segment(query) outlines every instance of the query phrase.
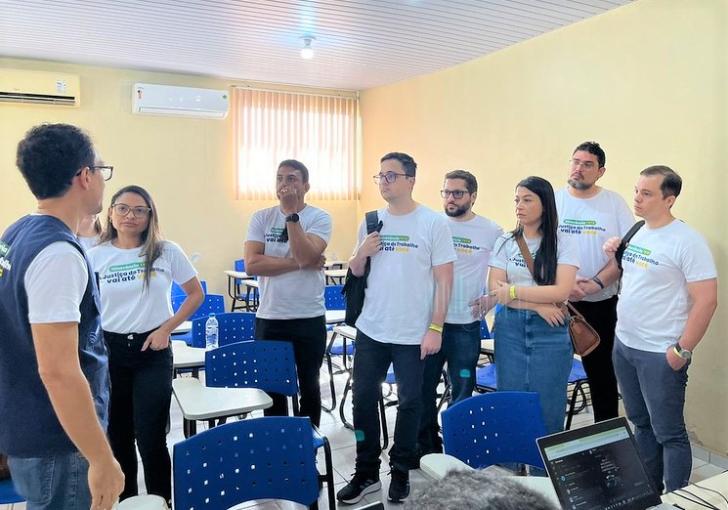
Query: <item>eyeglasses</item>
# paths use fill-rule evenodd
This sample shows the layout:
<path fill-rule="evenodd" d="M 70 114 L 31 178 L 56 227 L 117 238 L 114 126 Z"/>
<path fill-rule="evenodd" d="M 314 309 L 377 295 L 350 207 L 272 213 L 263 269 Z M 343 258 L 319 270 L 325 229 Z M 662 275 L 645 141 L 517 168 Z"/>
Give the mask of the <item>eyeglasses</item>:
<path fill-rule="evenodd" d="M 374 182 L 378 184 L 383 180 L 389 183 L 394 183 L 398 177 L 412 177 L 407 174 L 403 173 L 387 172 L 383 174 L 381 173 L 373 176 Z"/>
<path fill-rule="evenodd" d="M 95 171 L 100 170 L 103 180 L 106 181 L 110 180 L 112 178 L 113 172 L 114 167 L 109 165 L 94 165 L 86 167 L 91 171 Z M 83 168 L 77 172 L 75 176 L 81 175 Z"/>
<path fill-rule="evenodd" d="M 577 167 L 582 166 L 584 169 L 589 170 L 596 168 L 596 166 L 594 162 L 590 161 L 582 161 L 578 159 L 572 159 L 571 158 L 570 163 L 573 167 Z"/>
<path fill-rule="evenodd" d="M 126 204 L 118 203 L 111 206 L 116 213 L 121 216 L 127 216 L 131 211 L 133 217 L 142 218 L 147 216 L 151 213 L 151 208 L 142 206 L 132 207 Z"/>
<path fill-rule="evenodd" d="M 470 192 L 466 190 L 448 190 L 444 189 L 440 191 L 441 196 L 446 199 L 450 196 L 451 196 L 456 199 L 461 199 L 465 194 Z"/>

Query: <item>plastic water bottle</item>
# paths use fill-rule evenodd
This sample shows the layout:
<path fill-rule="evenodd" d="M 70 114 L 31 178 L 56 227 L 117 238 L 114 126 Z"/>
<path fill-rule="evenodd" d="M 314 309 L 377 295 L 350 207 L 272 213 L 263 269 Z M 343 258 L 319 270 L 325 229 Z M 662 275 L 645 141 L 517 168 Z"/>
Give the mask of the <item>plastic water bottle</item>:
<path fill-rule="evenodd" d="M 211 313 L 205 323 L 205 328 L 206 350 L 210 350 L 218 348 L 218 338 L 219 324 L 216 318 L 214 313 Z"/>

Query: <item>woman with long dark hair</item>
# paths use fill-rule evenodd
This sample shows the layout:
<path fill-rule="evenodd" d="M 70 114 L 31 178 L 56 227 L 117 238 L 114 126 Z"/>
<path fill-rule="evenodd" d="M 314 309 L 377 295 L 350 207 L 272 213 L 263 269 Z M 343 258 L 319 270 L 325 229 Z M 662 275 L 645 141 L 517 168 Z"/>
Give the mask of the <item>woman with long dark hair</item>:
<path fill-rule="evenodd" d="M 498 389 L 509 391 L 533 391 L 539 393 L 547 432 L 553 433 L 563 429 L 566 400 L 566 388 L 571 367 L 573 351 L 564 315 L 558 305 L 567 299 L 574 284 L 579 262 L 577 249 L 567 239 L 557 234 L 558 222 L 553 188 L 546 179 L 531 176 L 518 183 L 515 196 L 517 226 L 512 232 L 506 233 L 496 245 L 490 261 L 488 284 L 491 293 L 502 306 L 495 318 L 495 352 Z M 519 246 L 519 237 L 523 240 L 533 260 L 533 275 L 529 269 Z"/>
<path fill-rule="evenodd" d="M 195 270 L 178 244 L 162 240 L 159 229 L 157 210 L 149 192 L 138 186 L 127 186 L 114 193 L 108 212 L 106 228 L 99 245 L 89 251 L 89 259 L 99 278 L 101 301 L 101 321 L 109 351 L 109 366 L 112 385 L 109 416 L 109 437 L 113 452 L 125 475 L 125 487 L 120 500 L 137 494 L 137 462 L 135 442 L 139 449 L 144 469 L 147 492 L 171 500 L 171 463 L 166 443 L 166 430 L 172 391 L 172 355 L 169 339 L 171 332 L 197 309 L 203 300 L 203 291 Z M 181 285 L 187 296 L 178 311 L 173 314 L 170 301 L 172 281 Z"/>

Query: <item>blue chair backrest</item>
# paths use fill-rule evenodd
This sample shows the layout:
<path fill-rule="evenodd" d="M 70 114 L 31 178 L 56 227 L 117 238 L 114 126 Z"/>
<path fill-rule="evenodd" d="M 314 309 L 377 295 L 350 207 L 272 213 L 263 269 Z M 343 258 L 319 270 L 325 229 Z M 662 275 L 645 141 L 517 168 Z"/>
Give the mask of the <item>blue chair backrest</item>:
<path fill-rule="evenodd" d="M 333 285 L 325 287 L 325 306 L 327 310 L 342 310 L 346 309 L 345 297 L 342 293 L 343 285 Z"/>
<path fill-rule="evenodd" d="M 254 338 L 255 318 L 255 314 L 250 312 L 228 312 L 226 313 L 215 313 L 218 323 L 218 344 L 220 347 L 234 343 L 251 340 Z M 205 347 L 205 324 L 210 314 L 205 315 L 192 321 L 191 342 L 191 347 Z"/>
<path fill-rule="evenodd" d="M 175 296 L 183 295 L 181 296 L 187 295 L 180 285 L 173 281 L 171 291 L 171 295 L 174 299 Z M 207 293 L 207 285 L 205 280 L 201 280 L 201 285 L 205 294 Z"/>
<path fill-rule="evenodd" d="M 489 330 L 487 322 L 485 320 L 481 320 L 480 322 L 481 328 L 481 339 L 489 339 L 491 338 L 491 334 Z"/>
<path fill-rule="evenodd" d="M 232 507 L 246 501 L 262 499 L 283 499 L 309 506 L 318 499 L 319 491 L 310 419 L 302 417 L 263 417 L 238 421 L 212 428 L 174 445 L 173 453 L 174 491 L 174 508 L 179 509 L 220 509 Z"/>
<path fill-rule="evenodd" d="M 445 453 L 452 455 L 477 470 L 498 463 L 523 463 L 543 468 L 543 464 L 536 444 L 536 439 L 546 435 L 545 427 L 538 394 L 530 392 L 512 392 L 504 391 L 483 394 L 465 399 L 449 407 L 442 415 L 443 442 Z"/>
<path fill-rule="evenodd" d="M 234 261 L 234 270 L 238 272 L 244 272 L 245 270 L 245 264 L 244 259 L 239 259 Z"/>
<path fill-rule="evenodd" d="M 290 396 L 298 394 L 298 388 L 294 352 L 291 342 L 257 340 L 237 343 L 207 351 L 205 355 L 205 381 L 207 386 L 212 387 L 246 388 L 257 388 Z"/>
<path fill-rule="evenodd" d="M 225 312 L 224 296 L 213 294 L 206 294 L 203 302 L 197 310 L 192 314 L 188 320 L 193 320 L 202 317 L 208 317 L 210 313 L 220 314 Z M 172 301 L 172 308 L 175 313 L 177 312 L 187 296 L 183 294 L 181 295 L 173 295 L 171 299 Z"/>

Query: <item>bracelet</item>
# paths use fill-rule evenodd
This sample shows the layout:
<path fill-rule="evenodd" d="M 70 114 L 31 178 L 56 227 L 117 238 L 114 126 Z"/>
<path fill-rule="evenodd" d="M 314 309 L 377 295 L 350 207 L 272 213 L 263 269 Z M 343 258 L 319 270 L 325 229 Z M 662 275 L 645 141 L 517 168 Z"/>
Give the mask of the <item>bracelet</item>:
<path fill-rule="evenodd" d="M 432 323 L 428 326 L 428 330 L 430 330 L 438 333 L 441 334 L 443 333 L 443 327 L 434 323 Z"/>
<path fill-rule="evenodd" d="M 516 291 L 516 287 L 515 285 L 511 285 L 509 291 L 509 296 L 511 300 L 516 300 L 517 298 Z"/>
<path fill-rule="evenodd" d="M 602 289 L 606 288 L 604 284 L 598 276 L 595 276 L 591 279 Z"/>

